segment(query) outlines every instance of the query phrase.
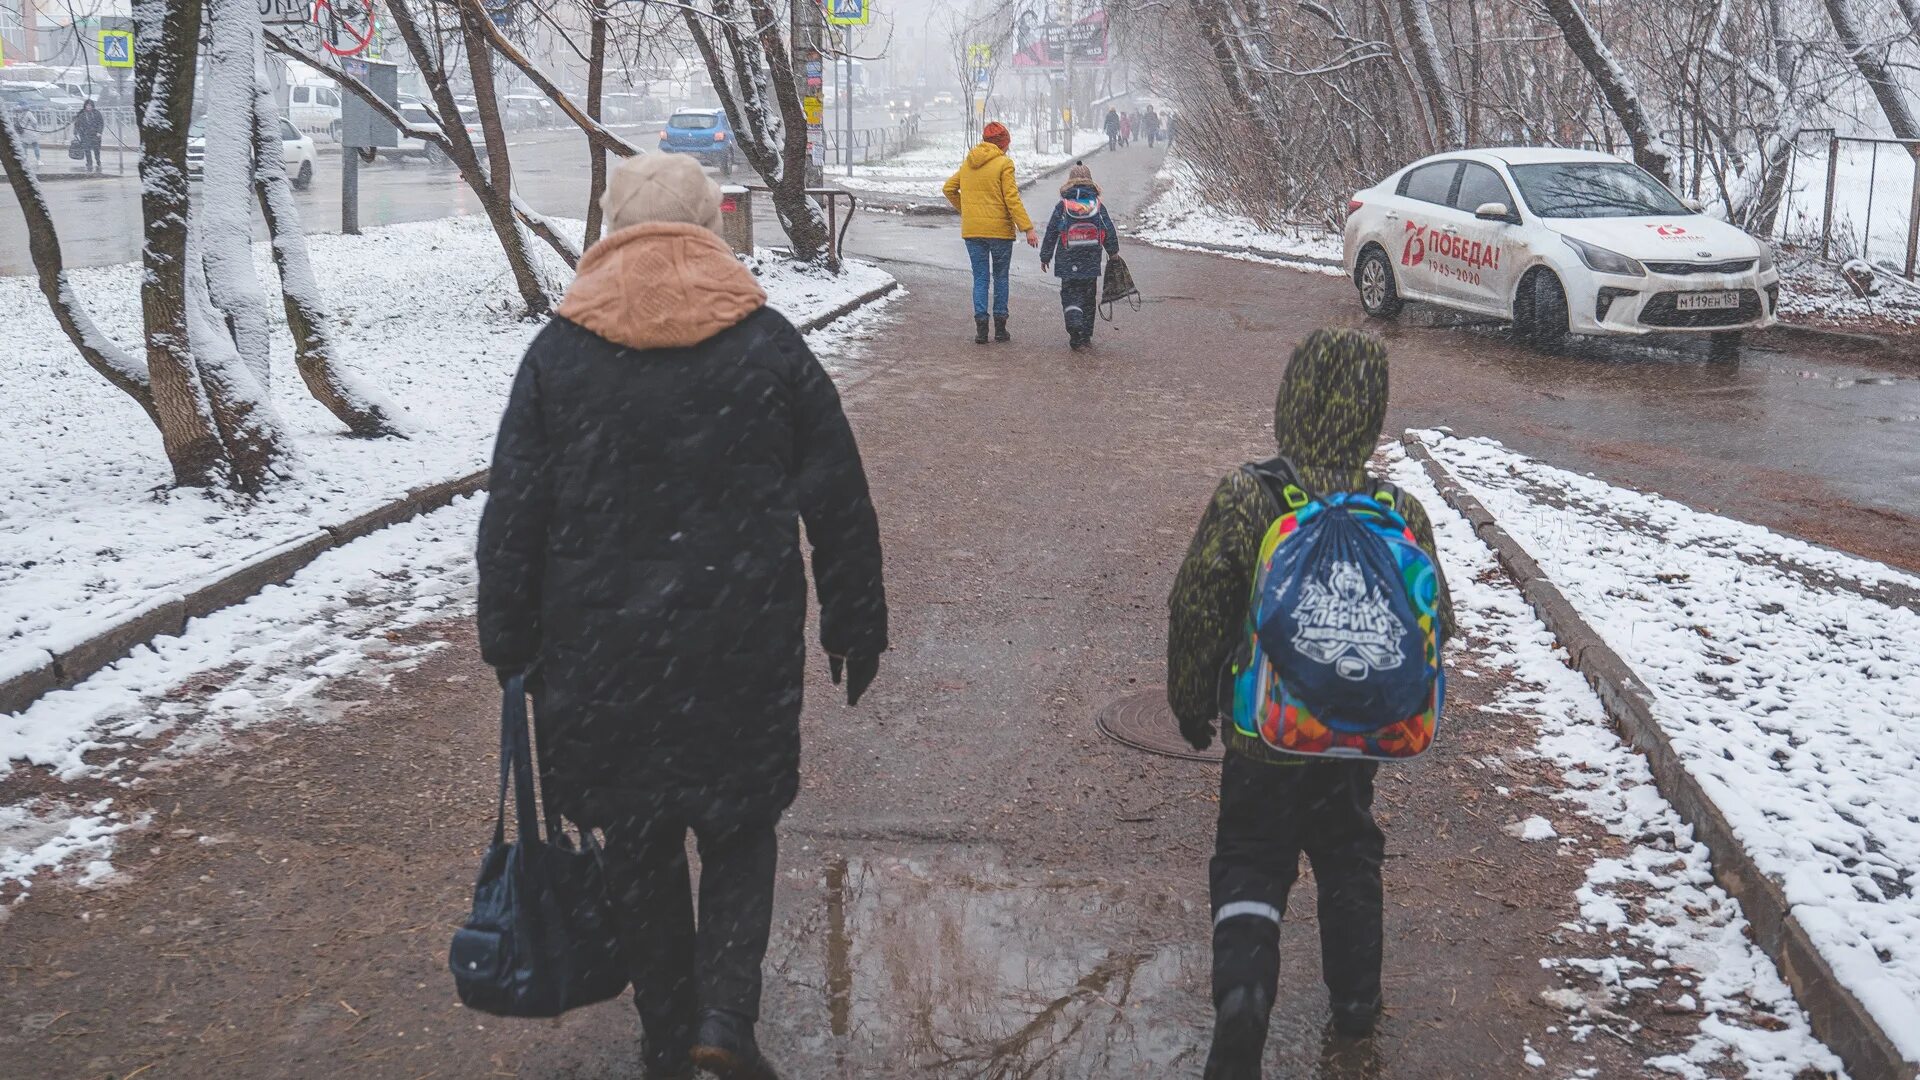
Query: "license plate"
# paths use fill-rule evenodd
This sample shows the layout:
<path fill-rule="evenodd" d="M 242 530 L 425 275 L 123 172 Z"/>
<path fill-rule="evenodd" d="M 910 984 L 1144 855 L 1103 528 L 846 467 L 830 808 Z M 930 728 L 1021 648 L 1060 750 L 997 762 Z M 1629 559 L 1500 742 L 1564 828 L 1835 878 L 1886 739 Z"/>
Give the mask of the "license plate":
<path fill-rule="evenodd" d="M 1720 292 L 1693 292 L 1676 294 L 1676 310 L 1681 311 L 1696 311 L 1738 309 L 1741 303 L 1740 293 L 1731 291 Z"/>

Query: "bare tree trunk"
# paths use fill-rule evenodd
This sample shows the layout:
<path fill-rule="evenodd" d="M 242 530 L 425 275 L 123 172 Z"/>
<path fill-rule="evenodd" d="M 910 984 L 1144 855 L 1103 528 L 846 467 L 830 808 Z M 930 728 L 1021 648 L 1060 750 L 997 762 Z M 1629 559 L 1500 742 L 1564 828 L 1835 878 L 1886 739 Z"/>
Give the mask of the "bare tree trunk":
<path fill-rule="evenodd" d="M 807 157 L 806 122 L 788 48 L 770 0 L 748 0 L 743 13 L 732 0 L 710 0 L 712 23 L 718 27 L 718 43 L 705 18 L 690 6 L 681 7 L 683 20 L 704 61 L 747 163 L 768 183 L 774 210 L 789 238 L 796 260 L 830 262 L 830 241 L 824 214 L 806 190 Z"/>
<path fill-rule="evenodd" d="M 1435 136 L 1441 148 L 1457 148 L 1463 145 L 1463 130 L 1458 108 L 1449 89 L 1447 68 L 1439 46 L 1427 0 L 1397 0 L 1416 71 L 1419 75 L 1435 122 Z"/>
<path fill-rule="evenodd" d="M 463 0 L 464 25 L 477 28 L 497 51 L 524 74 L 573 122 L 586 134 L 594 147 L 629 157 L 641 153 L 640 149 L 607 129 L 600 123 L 597 112 L 581 110 L 556 83 L 493 23 L 481 0 Z M 604 38 L 604 16 L 594 16 L 595 22 Z M 599 73 L 599 66 L 590 63 L 589 80 Z M 471 66 L 474 46 L 468 42 Z M 604 52 L 604 39 L 600 48 Z"/>
<path fill-rule="evenodd" d="M 210 299 L 229 327 L 240 357 L 263 388 L 271 385 L 271 336 L 265 296 L 253 266 L 251 221 L 255 93 L 255 54 L 260 32 L 259 12 L 253 0 L 205 0 L 209 31 L 204 69 L 207 104 L 201 190 L 193 227 L 198 231 Z"/>
<path fill-rule="evenodd" d="M 1641 102 L 1637 88 L 1630 75 L 1601 40 L 1576 0 L 1542 0 L 1543 5 L 1560 30 L 1569 48 L 1599 88 L 1610 109 L 1622 126 L 1631 147 L 1636 164 L 1672 186 L 1678 186 L 1672 155 L 1659 138 L 1657 130 Z"/>
<path fill-rule="evenodd" d="M 134 0 L 132 11 L 140 48 L 135 51 L 135 106 L 142 119 L 142 150 L 139 166 L 144 233 L 141 292 L 148 370 L 165 450 L 180 486 L 214 486 L 231 477 L 211 405 L 189 344 L 187 281 L 189 190 L 185 164 L 187 132 L 192 113 L 193 79 L 202 13 L 200 0 Z"/>
<path fill-rule="evenodd" d="M 284 309 L 295 348 L 295 364 L 309 392 L 357 437 L 405 436 L 408 429 L 404 414 L 394 403 L 344 370 L 338 362 L 328 326 L 329 313 L 311 265 L 304 234 L 285 169 L 278 115 L 261 65 L 255 65 L 254 144 L 254 190 L 271 239 L 275 263 L 281 279 Z"/>
<path fill-rule="evenodd" d="M 412 16 L 407 0 L 389 0 L 388 11 L 434 99 L 434 111 L 439 118 L 449 156 L 481 202 L 501 244 L 530 318 L 551 312 L 552 303 L 535 268 L 511 204 L 510 192 L 498 188 L 481 166 L 439 59 Z M 476 74 L 476 99 L 485 125 L 490 114 L 493 127 L 498 128 L 498 111 L 490 80 L 484 93 L 478 89 L 478 74 L 489 54 L 483 41 L 477 57 L 468 56 Z M 502 135 L 494 146 L 489 134 L 489 156 L 499 155 L 490 165 L 497 174 L 507 170 L 505 141 Z"/>
<path fill-rule="evenodd" d="M 589 117 L 597 123 L 601 118 L 604 69 L 606 56 L 607 28 L 605 12 L 597 0 L 590 0 L 593 4 L 591 15 L 591 30 L 586 109 Z M 601 196 L 606 187 L 607 167 L 605 152 L 601 147 L 590 143 L 590 185 L 586 209 L 583 248 L 591 248 L 600 237 L 602 222 Z"/>
<path fill-rule="evenodd" d="M 239 351 L 222 314 L 211 301 L 205 269 L 205 254 L 198 237 L 190 234 L 185 278 L 188 339 L 221 444 L 225 450 L 231 488 L 242 493 L 257 493 L 281 473 L 285 442 L 277 419 L 260 385 Z"/>
<path fill-rule="evenodd" d="M 29 252 L 37 272 L 39 285 L 57 321 L 83 359 L 108 381 L 132 397 L 157 425 L 160 419 L 153 401 L 147 368 L 142 360 L 125 352 L 97 328 L 72 288 L 65 272 L 59 238 L 39 185 L 29 166 L 9 116 L 0 116 L 0 169 L 5 172 L 25 220 Z"/>
<path fill-rule="evenodd" d="M 1894 137 L 1901 139 L 1920 139 L 1920 121 L 1887 64 L 1884 47 L 1867 42 L 1851 0 L 1823 0 L 1840 42 L 1879 103 Z"/>

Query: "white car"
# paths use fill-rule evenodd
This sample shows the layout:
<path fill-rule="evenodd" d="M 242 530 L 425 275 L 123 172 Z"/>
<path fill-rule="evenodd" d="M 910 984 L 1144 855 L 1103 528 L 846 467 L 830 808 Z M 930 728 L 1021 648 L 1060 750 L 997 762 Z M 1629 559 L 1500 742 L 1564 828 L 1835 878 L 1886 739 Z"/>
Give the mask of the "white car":
<path fill-rule="evenodd" d="M 303 191 L 310 187 L 317 164 L 317 152 L 312 138 L 296 129 L 287 119 L 281 118 L 278 122 L 280 127 L 284 168 L 295 189 Z M 202 172 L 205 152 L 205 116 L 193 122 L 188 132 L 187 153 L 187 167 L 190 178 L 199 178 Z"/>
<path fill-rule="evenodd" d="M 1351 197 L 1344 237 L 1344 264 L 1369 315 L 1391 319 L 1408 299 L 1510 320 L 1522 334 L 1540 343 L 1569 334 L 1708 333 L 1715 359 L 1737 358 L 1741 333 L 1776 323 L 1779 281 L 1768 246 L 1734 226 L 1699 213 L 1643 169 L 1606 153 L 1546 148 L 1508 148 L 1451 152 L 1421 159 Z"/>

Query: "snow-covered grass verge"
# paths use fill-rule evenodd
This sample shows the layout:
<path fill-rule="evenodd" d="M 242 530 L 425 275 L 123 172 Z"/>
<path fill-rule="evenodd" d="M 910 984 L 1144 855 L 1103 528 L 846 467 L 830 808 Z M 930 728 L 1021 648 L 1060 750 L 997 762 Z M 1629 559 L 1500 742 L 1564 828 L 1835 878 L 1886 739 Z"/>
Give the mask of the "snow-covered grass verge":
<path fill-rule="evenodd" d="M 511 376 L 539 324 L 517 317 L 517 295 L 489 225 L 477 216 L 386 227 L 357 236 L 311 235 L 315 271 L 333 306 L 335 340 L 344 363 L 411 412 L 411 439 L 355 440 L 306 392 L 291 364 L 292 344 L 276 299 L 273 404 L 284 420 L 296 453 L 293 477 L 243 509 L 194 492 L 167 490 L 171 477 L 157 431 L 137 406 L 86 366 L 61 333 L 31 277 L 0 277 L 0 313 L 5 313 L 8 343 L 0 383 L 9 438 L 0 443 L 0 467 L 10 482 L 0 498 L 0 679 L 23 670 L 112 626 L 155 601 L 193 588 L 288 542 L 386 503 L 413 488 L 469 473 L 485 465 Z M 752 260 L 773 305 L 797 323 L 827 312 L 891 280 L 885 270 L 855 261 L 837 278 L 766 256 Z M 101 330 L 125 344 L 141 340 L 137 264 L 71 271 Z M 0 777 L 15 759 L 44 761 L 10 718 L 0 717 Z M 276 283 L 267 246 L 255 246 L 256 268 L 264 283 Z M 543 249 L 543 272 L 559 287 L 569 272 Z"/>
<path fill-rule="evenodd" d="M 944 201 L 942 186 L 979 141 L 976 132 L 965 130 L 928 135 L 914 148 L 872 164 L 854 164 L 852 176 L 846 175 L 845 166 L 829 166 L 826 170 L 826 182 L 860 192 L 917 198 L 922 201 Z M 1030 139 L 1022 140 L 1019 131 L 1009 153 L 1023 183 L 1040 172 L 1067 162 L 1089 151 L 1095 144 L 1090 133 L 1077 133 L 1084 141 L 1079 154 L 1071 155 L 1055 144 L 1044 150 L 1035 150 Z"/>
<path fill-rule="evenodd" d="M 1265 262 L 1273 262 L 1341 275 L 1342 241 L 1340 235 L 1312 226 L 1269 228 L 1253 220 L 1218 208 L 1204 180 L 1186 160 L 1169 155 L 1156 178 L 1159 194 L 1140 212 L 1133 236 L 1161 246 L 1208 251 Z M 1220 251 L 1237 248 L 1245 251 Z"/>
<path fill-rule="evenodd" d="M 1781 251 L 1778 264 L 1782 275 L 1781 314 L 1786 321 L 1798 324 L 1843 327 L 1880 323 L 1896 327 L 1920 328 L 1920 282 L 1910 287 L 1880 279 L 1878 295 L 1861 298 L 1836 268 L 1810 255 Z"/>
<path fill-rule="evenodd" d="M 1920 578 L 1531 460 L 1491 442 L 1423 433 L 1433 452 L 1527 550 L 1654 695 L 1653 713 L 1687 768 L 1728 821 L 1759 869 L 1778 883 L 1816 948 L 1909 1059 L 1920 1059 L 1920 898 L 1915 892 L 1920 843 L 1920 614 L 1912 606 Z"/>
<path fill-rule="evenodd" d="M 1449 647 L 1449 662 L 1504 674 L 1509 688 L 1487 711 L 1526 718 L 1540 731 L 1536 746 L 1520 749 L 1554 765 L 1559 782 L 1545 791 L 1605 835 L 1607 851 L 1593 855 L 1579 895 L 1580 920 L 1560 927 L 1571 952 L 1540 960 L 1567 984 L 1542 996 L 1542 1003 L 1569 1015 L 1543 1034 L 1564 1037 L 1566 1044 L 1530 1039 L 1527 1063 L 1538 1070 L 1549 1063 L 1543 1052 L 1578 1059 L 1580 1045 L 1600 1031 L 1644 1048 L 1649 1075 L 1794 1080 L 1844 1073 L 1838 1058 L 1812 1035 L 1809 1022 L 1765 955 L 1750 941 L 1740 905 L 1713 882 L 1709 853 L 1656 788 L 1646 761 L 1617 738 L 1598 700 L 1467 521 L 1446 504 L 1423 471 L 1395 446 L 1388 448 L 1392 479 L 1429 509 L 1461 630 Z M 1513 822 L 1511 833 L 1525 841 L 1558 843 L 1574 858 L 1584 849 L 1542 817 Z M 1660 1031 L 1646 1033 L 1628 1012 L 1660 1016 Z M 1553 1075 L 1593 1075 L 1570 1065 Z"/>

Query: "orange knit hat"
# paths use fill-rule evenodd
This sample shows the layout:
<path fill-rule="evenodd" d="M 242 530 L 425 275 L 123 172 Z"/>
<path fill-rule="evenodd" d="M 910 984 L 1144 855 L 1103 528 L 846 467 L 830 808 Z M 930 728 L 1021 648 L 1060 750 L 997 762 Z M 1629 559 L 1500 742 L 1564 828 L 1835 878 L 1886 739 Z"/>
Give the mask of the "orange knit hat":
<path fill-rule="evenodd" d="M 1011 138 L 1009 130 L 1004 124 L 998 121 L 993 121 L 986 124 L 983 131 L 983 141 L 992 143 L 1004 151 L 1010 146 Z"/>

